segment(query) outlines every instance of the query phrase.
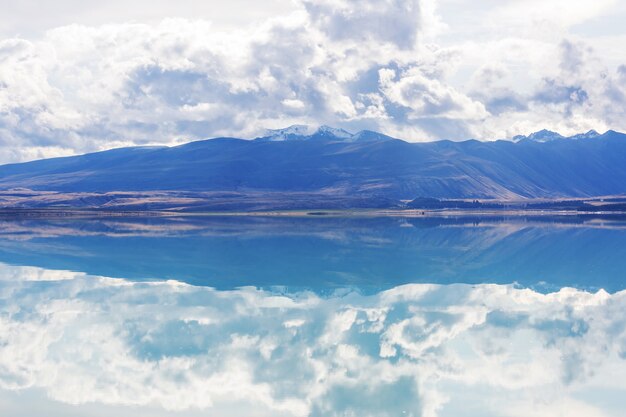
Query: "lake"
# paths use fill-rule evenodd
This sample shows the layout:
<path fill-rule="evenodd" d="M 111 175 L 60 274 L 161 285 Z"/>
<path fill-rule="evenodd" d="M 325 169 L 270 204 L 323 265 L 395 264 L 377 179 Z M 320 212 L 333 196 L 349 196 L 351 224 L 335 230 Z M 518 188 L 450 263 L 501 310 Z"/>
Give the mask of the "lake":
<path fill-rule="evenodd" d="M 495 217 L 307 217 L 201 216 L 176 217 L 73 219 L 5 219 L 0 221 L 0 408 L 11 416 L 386 416 L 442 417 L 447 416 L 621 416 L 626 403 L 626 221 L 572 216 Z"/>

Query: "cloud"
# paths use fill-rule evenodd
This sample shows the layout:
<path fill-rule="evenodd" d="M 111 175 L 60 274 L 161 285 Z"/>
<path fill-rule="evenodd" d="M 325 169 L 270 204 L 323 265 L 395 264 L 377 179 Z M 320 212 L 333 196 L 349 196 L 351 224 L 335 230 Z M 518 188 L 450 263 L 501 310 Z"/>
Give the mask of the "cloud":
<path fill-rule="evenodd" d="M 516 398 L 516 410 L 531 410 L 541 403 L 541 414 L 563 407 L 593 410 L 598 415 L 617 415 L 618 410 L 583 394 L 602 388 L 617 395 L 626 389 L 622 378 L 612 376 L 624 371 L 626 293 L 591 293 L 570 289 L 548 294 L 498 285 L 406 285 L 372 295 L 344 292 L 321 297 L 307 292 L 279 293 L 248 288 L 223 292 L 174 282 L 138 283 L 90 276 L 38 273 L 30 269 L 13 271 L 16 278 L 0 282 L 0 399 L 16 391 L 33 397 L 32 404 L 53 402 L 60 416 L 66 403 L 74 412 L 99 406 L 118 408 L 129 415 L 131 409 L 154 409 L 157 416 L 168 412 L 207 413 L 218 416 L 236 414 L 300 416 L 335 415 L 405 415 L 435 417 L 450 414 L 461 396 L 482 415 L 514 415 L 508 398 Z"/>
<path fill-rule="evenodd" d="M 278 128 L 297 123 L 333 125 L 351 130 L 374 129 L 409 140 L 482 138 L 494 139 L 545 128 L 571 133 L 582 130 L 612 128 L 626 130 L 623 120 L 625 87 L 619 67 L 609 67 L 594 40 L 569 35 L 570 28 L 582 22 L 608 14 L 616 4 L 608 0 L 591 10 L 586 2 L 569 3 L 564 14 L 561 0 L 537 3 L 541 13 L 533 12 L 525 2 L 510 0 L 492 8 L 477 2 L 475 24 L 449 25 L 457 18 L 449 0 L 391 0 L 380 2 L 342 0 L 302 1 L 284 13 L 255 25 L 224 29 L 205 19 L 180 18 L 152 19 L 109 23 L 65 24 L 48 30 L 41 35 L 0 39 L 0 161 L 12 161 L 98 150 L 118 146 L 149 144 L 174 144 L 190 140 L 224 135 L 254 138 L 268 128 Z M 545 18 L 558 23 L 549 27 L 543 23 Z M 156 9 L 167 15 L 165 6 Z"/>
<path fill-rule="evenodd" d="M 482 104 L 474 101 L 450 87 L 433 78 L 428 77 L 418 68 L 410 68 L 400 75 L 391 69 L 381 69 L 379 73 L 380 89 L 388 101 L 406 109 L 408 120 L 433 117 L 444 117 L 454 119 L 480 119 L 486 117 L 487 113 Z"/>
<path fill-rule="evenodd" d="M 380 1 L 368 0 L 364 1 L 348 0 L 326 0 L 318 1 L 302 0 L 303 4 L 310 17 L 312 23 L 317 26 L 332 39 L 342 41 L 347 40 L 361 42 L 389 42 L 403 49 L 413 49 L 421 33 L 426 28 L 431 29 L 440 23 L 434 12 L 434 2 L 427 0 L 390 0 Z"/>
<path fill-rule="evenodd" d="M 165 18 L 174 16 L 189 19 L 197 19 L 210 20 L 213 27 L 219 30 L 232 30 L 252 22 L 262 21 L 273 16 L 290 13 L 296 7 L 291 0 L 267 0 L 261 5 L 252 4 L 247 0 L 232 0 L 227 4 L 212 4 L 190 0 L 181 0 L 174 3 L 169 0 L 136 0 L 129 2 L 122 0 L 110 0 L 105 3 L 91 0 L 59 0 L 52 4 L 44 0 L 25 0 L 18 2 L 7 0 L 1 0 L 0 4 L 5 12 L 0 20 L 0 36 L 12 36 L 16 34 L 29 37 L 36 37 L 51 29 L 79 22 L 89 26 L 97 26 L 114 22 L 131 22 L 153 24 Z"/>

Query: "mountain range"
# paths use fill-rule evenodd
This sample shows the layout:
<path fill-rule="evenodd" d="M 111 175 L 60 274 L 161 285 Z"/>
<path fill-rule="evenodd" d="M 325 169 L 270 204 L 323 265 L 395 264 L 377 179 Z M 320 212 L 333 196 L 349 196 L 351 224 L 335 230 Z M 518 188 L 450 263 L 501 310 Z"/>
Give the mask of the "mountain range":
<path fill-rule="evenodd" d="M 203 193 L 206 199 L 223 195 L 249 196 L 276 196 L 272 201 L 302 199 L 302 205 L 308 207 L 322 206 L 322 201 L 335 201 L 337 206 L 379 207 L 417 198 L 470 199 L 580 198 L 626 194 L 626 135 L 612 130 L 600 134 L 594 131 L 567 137 L 546 130 L 508 140 L 482 142 L 477 140 L 410 143 L 371 131 L 362 131 L 355 134 L 324 126 L 310 133 L 305 126 L 293 126 L 286 129 L 268 131 L 267 135 L 251 140 L 232 138 L 218 138 L 193 142 L 173 147 L 129 147 L 75 156 L 49 159 L 0 166 L 0 188 L 5 194 L 33 192 L 39 196 L 42 192 L 107 194 L 118 193 Z M 107 204 L 112 198 L 105 198 L 100 203 Z"/>

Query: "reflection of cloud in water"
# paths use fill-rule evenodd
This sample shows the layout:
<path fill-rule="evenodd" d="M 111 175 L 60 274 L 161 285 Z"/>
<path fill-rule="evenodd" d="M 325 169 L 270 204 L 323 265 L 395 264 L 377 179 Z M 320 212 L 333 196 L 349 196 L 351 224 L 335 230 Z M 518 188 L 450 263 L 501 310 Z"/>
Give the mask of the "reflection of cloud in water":
<path fill-rule="evenodd" d="M 31 281 L 51 281 L 72 280 L 80 278 L 84 278 L 87 276 L 85 273 L 79 272 L 60 270 L 52 270 L 28 266 L 14 266 L 0 263 L 0 283 L 4 281 L 8 282 Z"/>
<path fill-rule="evenodd" d="M 14 392 L 43 392 L 57 403 L 59 416 L 64 415 L 62 404 L 72 404 L 87 410 L 91 403 L 113 406 L 139 406 L 143 408 L 122 408 L 118 415 L 145 415 L 143 406 L 162 410 L 152 415 L 165 415 L 166 410 L 195 414 L 209 408 L 212 415 L 381 416 L 523 416 L 617 416 L 620 400 L 626 392 L 626 293 L 590 293 L 569 289 L 545 295 L 528 290 L 496 285 L 405 285 L 369 297 L 352 292 L 323 297 L 310 293 L 275 293 L 249 288 L 224 292 L 172 282 L 138 283 L 85 276 L 61 281 L 32 281 L 38 275 L 29 270 L 28 280 L 0 280 L 0 401 Z"/>

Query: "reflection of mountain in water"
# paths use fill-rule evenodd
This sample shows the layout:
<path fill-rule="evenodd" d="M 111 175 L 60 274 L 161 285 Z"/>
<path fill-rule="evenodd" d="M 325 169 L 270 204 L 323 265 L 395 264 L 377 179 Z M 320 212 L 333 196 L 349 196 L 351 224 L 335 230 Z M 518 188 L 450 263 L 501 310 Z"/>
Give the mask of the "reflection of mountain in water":
<path fill-rule="evenodd" d="M 327 286 L 355 286 L 366 292 L 412 282 L 455 283 L 514 283 L 547 290 L 568 286 L 615 291 L 626 287 L 626 235 L 623 223 L 582 223 L 575 219 L 568 223 L 561 223 L 549 218 L 534 219 L 512 218 L 451 219 L 441 218 L 291 218 L 224 217 L 216 218 L 38 221 L 19 221 L 3 222 L 0 244 L 0 261 L 13 264 L 86 272 L 91 274 L 133 279 L 175 279 L 195 284 L 227 288 L 249 285 L 266 287 L 276 285 L 310 288 L 321 291 Z"/>

